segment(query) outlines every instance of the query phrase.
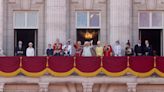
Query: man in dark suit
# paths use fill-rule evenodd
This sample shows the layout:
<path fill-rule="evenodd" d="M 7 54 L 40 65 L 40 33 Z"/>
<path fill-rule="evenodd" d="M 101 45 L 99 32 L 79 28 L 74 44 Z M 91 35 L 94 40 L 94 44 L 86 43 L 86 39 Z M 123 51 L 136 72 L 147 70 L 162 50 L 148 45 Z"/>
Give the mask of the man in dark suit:
<path fill-rule="evenodd" d="M 145 57 L 146 56 L 152 56 L 152 50 L 153 52 L 152 47 L 151 45 L 150 45 L 148 40 L 145 40 L 145 44 L 143 49 Z"/>
<path fill-rule="evenodd" d="M 135 44 L 134 51 L 136 56 L 142 56 L 143 54 L 143 45 L 142 47 L 140 39 L 136 45 Z"/>
<path fill-rule="evenodd" d="M 15 56 L 25 56 L 25 48 L 23 47 L 23 43 L 24 42 L 20 41 L 19 40 L 18 45 L 15 49 Z"/>

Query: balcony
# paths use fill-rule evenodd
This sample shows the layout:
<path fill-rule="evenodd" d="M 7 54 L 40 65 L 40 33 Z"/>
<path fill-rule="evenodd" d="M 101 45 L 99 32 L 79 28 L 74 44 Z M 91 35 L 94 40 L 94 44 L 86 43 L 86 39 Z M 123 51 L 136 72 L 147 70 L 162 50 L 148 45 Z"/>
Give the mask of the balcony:
<path fill-rule="evenodd" d="M 163 92 L 164 86 L 164 79 L 162 78 L 164 75 L 164 57 L 0 57 L 0 92 L 146 92 L 145 90 L 150 91 Z"/>

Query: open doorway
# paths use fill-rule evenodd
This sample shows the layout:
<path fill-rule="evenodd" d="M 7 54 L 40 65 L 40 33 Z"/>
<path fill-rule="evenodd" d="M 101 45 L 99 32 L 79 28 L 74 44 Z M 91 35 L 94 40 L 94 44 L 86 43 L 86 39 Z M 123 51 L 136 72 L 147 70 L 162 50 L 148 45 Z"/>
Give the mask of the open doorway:
<path fill-rule="evenodd" d="M 23 45 L 25 49 L 28 48 L 28 43 L 31 42 L 33 43 L 33 47 L 36 48 L 37 48 L 37 30 L 35 29 L 15 29 L 15 47 L 17 47 L 18 43 L 18 41 L 22 41 L 23 43 Z M 35 54 L 36 56 L 36 52 L 37 52 L 35 48 Z"/>
<path fill-rule="evenodd" d="M 100 29 L 77 29 L 77 41 L 81 41 L 83 45 L 85 41 L 89 41 L 93 40 L 93 45 L 96 45 L 98 40 L 99 40 Z"/>
<path fill-rule="evenodd" d="M 161 54 L 161 49 L 162 51 L 161 44 L 161 39 L 162 35 L 161 37 L 162 29 L 140 29 L 140 37 L 143 45 L 144 43 L 144 41 L 147 40 L 151 43 L 149 44 L 152 45 L 153 51 L 156 51 L 156 53 L 159 57 Z"/>

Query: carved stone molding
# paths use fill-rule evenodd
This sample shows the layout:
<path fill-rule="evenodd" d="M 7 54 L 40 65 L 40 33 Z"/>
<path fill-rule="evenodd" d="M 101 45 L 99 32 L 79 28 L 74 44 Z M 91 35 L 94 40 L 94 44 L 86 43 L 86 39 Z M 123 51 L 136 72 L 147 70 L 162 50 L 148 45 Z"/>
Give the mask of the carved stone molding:
<path fill-rule="evenodd" d="M 139 6 L 137 7 L 145 6 L 145 8 L 143 9 L 150 10 L 154 10 L 159 9 L 157 8 L 162 9 L 164 9 L 164 5 L 163 7 L 164 3 L 164 0 L 134 0 L 133 3 L 133 4 Z M 159 8 L 159 7 L 160 7 L 161 8 Z"/>
<path fill-rule="evenodd" d="M 48 89 L 49 83 L 39 83 L 39 88 L 40 86 L 39 91 L 40 92 L 48 92 Z"/>
<path fill-rule="evenodd" d="M 137 4 L 141 5 L 145 4 L 145 0 L 134 0 L 134 4 Z"/>
<path fill-rule="evenodd" d="M 83 88 L 83 92 L 92 92 L 93 87 L 94 83 L 90 82 L 84 82 L 83 84 L 82 82 Z"/>
<path fill-rule="evenodd" d="M 136 89 L 137 83 L 127 83 L 127 86 L 128 92 L 137 92 Z"/>

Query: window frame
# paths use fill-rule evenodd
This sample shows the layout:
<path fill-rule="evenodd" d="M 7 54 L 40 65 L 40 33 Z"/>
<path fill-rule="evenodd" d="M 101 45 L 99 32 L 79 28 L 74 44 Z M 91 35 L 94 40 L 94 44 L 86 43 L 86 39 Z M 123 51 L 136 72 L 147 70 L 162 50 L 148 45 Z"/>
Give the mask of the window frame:
<path fill-rule="evenodd" d="M 101 27 L 101 12 L 99 11 L 76 11 L 75 16 L 75 25 L 76 29 L 100 29 Z M 77 19 L 78 21 L 77 16 L 78 12 L 87 12 L 87 26 L 85 27 L 79 27 L 77 24 Z M 90 13 L 93 12 L 98 12 L 99 14 L 99 26 L 95 27 L 90 26 Z"/>
<path fill-rule="evenodd" d="M 138 28 L 141 29 L 163 29 L 163 25 L 164 21 L 163 22 L 164 12 L 162 11 L 139 11 L 138 14 Z M 149 13 L 149 18 L 150 22 L 149 20 L 149 26 L 147 27 L 141 27 L 140 24 L 140 13 L 141 13 L 144 12 Z M 157 27 L 153 26 L 152 22 L 153 18 L 152 16 L 154 12 L 158 12 L 162 14 L 162 22 L 161 26 L 155 26 Z"/>
<path fill-rule="evenodd" d="M 39 27 L 39 12 L 37 11 L 14 11 L 13 16 L 13 28 L 16 29 L 38 29 Z M 25 14 L 25 26 L 23 27 L 16 26 L 16 13 L 19 13 L 20 12 Z M 27 22 L 28 18 L 28 13 L 30 12 L 36 12 L 36 17 L 37 15 L 36 22 L 37 22 L 35 28 L 34 26 L 32 27 L 33 26 L 29 27 L 28 24 L 28 20 Z"/>

